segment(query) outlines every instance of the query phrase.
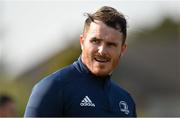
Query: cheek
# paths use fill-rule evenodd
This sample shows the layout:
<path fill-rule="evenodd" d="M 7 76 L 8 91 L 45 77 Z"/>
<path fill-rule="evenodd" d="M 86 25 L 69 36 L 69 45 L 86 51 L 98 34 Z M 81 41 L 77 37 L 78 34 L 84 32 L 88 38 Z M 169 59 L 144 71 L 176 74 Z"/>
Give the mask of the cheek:
<path fill-rule="evenodd" d="M 93 57 L 93 56 L 95 53 L 94 52 L 94 48 L 92 48 L 92 47 L 88 45 L 89 46 L 85 46 L 83 50 L 83 55 L 84 53 L 85 58 L 88 62 L 89 63 L 92 61 Z"/>
<path fill-rule="evenodd" d="M 92 45 L 88 45 L 87 47 L 86 45 L 86 53 L 90 55 L 87 56 L 92 56 L 93 55 L 97 52 L 97 48 L 96 47 Z"/>
<path fill-rule="evenodd" d="M 116 63 L 118 62 L 121 56 L 121 53 L 119 51 L 118 54 L 116 50 L 116 53 L 114 50 L 114 52 L 110 54 L 113 61 Z"/>

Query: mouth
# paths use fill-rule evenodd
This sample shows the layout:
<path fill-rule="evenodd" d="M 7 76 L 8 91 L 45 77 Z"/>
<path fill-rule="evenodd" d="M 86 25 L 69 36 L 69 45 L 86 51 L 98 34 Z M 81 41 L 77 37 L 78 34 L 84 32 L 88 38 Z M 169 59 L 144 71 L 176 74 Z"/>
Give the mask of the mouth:
<path fill-rule="evenodd" d="M 110 59 L 109 58 L 99 57 L 95 57 L 94 59 L 98 62 L 102 63 L 106 63 L 110 61 Z"/>

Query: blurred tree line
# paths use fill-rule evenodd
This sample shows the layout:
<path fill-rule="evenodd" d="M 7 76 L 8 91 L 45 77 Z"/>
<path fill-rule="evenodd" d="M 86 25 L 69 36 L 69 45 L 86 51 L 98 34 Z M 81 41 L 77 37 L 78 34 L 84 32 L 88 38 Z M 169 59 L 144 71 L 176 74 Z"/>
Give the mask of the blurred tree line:
<path fill-rule="evenodd" d="M 173 104 L 177 104 L 172 102 L 176 102 L 180 97 L 179 93 L 180 88 L 179 83 L 180 83 L 179 72 L 179 50 L 180 46 L 178 37 L 180 22 L 176 22 L 171 19 L 167 17 L 162 21 L 159 25 L 152 28 L 147 28 L 137 29 L 137 32 L 132 33 L 128 38 L 129 42 L 128 45 L 128 49 L 125 55 L 124 55 L 118 68 L 114 73 L 112 78 L 131 93 L 135 100 L 137 105 L 138 116 L 175 116 L 180 115 L 177 110 L 180 109 L 180 106 L 173 108 L 167 112 L 168 109 L 163 109 L 164 100 L 175 100 L 170 102 Z M 17 102 L 17 106 L 18 116 L 23 116 L 26 104 L 32 88 L 39 80 L 63 67 L 72 63 L 77 60 L 81 52 L 79 41 L 79 36 L 75 36 L 74 41 L 69 44 L 64 50 L 61 50 L 53 56 L 36 66 L 30 69 L 15 79 L 11 80 L 6 77 L 2 74 L 0 76 L 0 93 L 7 93 L 13 96 Z M 154 106 L 158 101 L 160 106 Z"/>

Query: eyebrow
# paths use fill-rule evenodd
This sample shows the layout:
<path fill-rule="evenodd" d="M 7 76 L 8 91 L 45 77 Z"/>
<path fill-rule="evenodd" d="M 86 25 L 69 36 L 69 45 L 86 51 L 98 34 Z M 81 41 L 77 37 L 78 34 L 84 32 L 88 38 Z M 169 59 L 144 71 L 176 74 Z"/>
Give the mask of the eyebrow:
<path fill-rule="evenodd" d="M 94 37 L 90 40 L 96 39 L 97 40 L 104 40 L 96 37 Z"/>
<path fill-rule="evenodd" d="M 119 42 L 107 41 L 105 42 L 107 43 L 118 44 L 118 43 L 123 41 L 119 40 Z M 103 41 L 103 39 L 95 37 L 94 36 L 91 40 L 97 39 L 95 40 Z"/>

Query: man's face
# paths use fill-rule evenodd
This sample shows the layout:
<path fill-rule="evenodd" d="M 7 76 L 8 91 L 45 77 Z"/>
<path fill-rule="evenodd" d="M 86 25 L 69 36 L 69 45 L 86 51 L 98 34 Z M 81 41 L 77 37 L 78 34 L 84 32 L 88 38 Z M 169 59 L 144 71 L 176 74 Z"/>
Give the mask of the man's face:
<path fill-rule="evenodd" d="M 117 65 L 118 65 L 121 55 L 124 51 L 126 47 L 126 45 L 123 45 L 122 47 L 123 34 L 116 30 L 104 24 L 104 23 L 100 21 L 96 21 L 94 22 L 96 23 L 92 22 L 91 23 L 88 30 L 84 34 L 80 36 L 80 41 L 82 52 L 82 60 L 83 62 L 92 73 L 97 76 L 104 76 L 112 73 L 112 72 Z"/>
<path fill-rule="evenodd" d="M 4 106 L 0 107 L 0 117 L 15 117 L 16 115 L 16 106 L 14 102 L 7 102 Z"/>

